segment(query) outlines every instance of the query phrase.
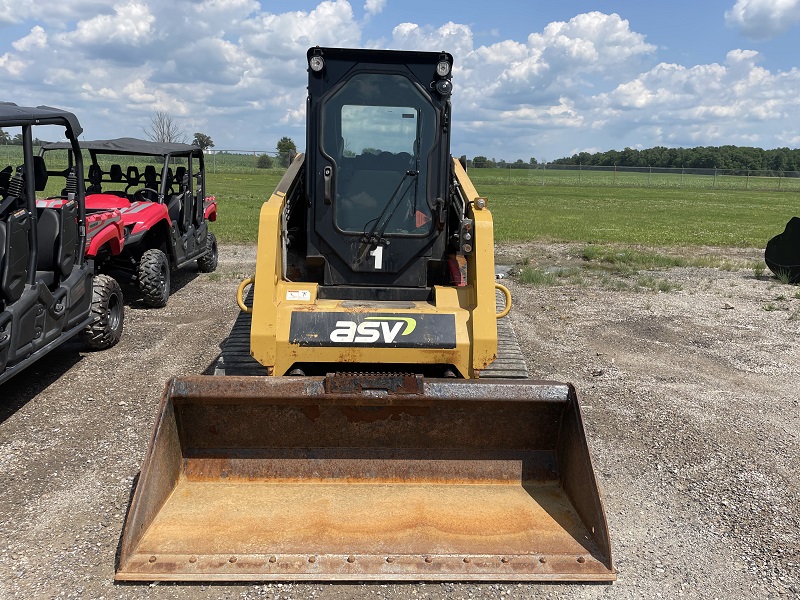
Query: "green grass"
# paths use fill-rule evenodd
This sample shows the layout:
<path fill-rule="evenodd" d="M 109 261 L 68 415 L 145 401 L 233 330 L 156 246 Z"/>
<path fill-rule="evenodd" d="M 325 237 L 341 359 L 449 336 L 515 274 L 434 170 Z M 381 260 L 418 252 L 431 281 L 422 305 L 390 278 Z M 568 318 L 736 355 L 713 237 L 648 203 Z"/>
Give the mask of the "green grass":
<path fill-rule="evenodd" d="M 494 220 L 496 241 L 503 242 L 534 240 L 593 243 L 637 244 L 651 246 L 688 246 L 763 247 L 768 239 L 782 231 L 786 223 L 798 210 L 798 195 L 794 193 L 742 191 L 712 191 L 688 189 L 575 187 L 542 187 L 483 184 L 477 176 L 473 176 L 473 182 L 480 193 L 488 197 Z"/>
<path fill-rule="evenodd" d="M 756 191 L 791 191 L 800 192 L 800 179 L 794 171 L 785 176 L 776 176 L 775 172 L 755 171 L 742 175 L 723 170 L 703 169 L 682 173 L 682 169 L 637 168 L 632 171 L 614 171 L 614 167 L 583 167 L 571 166 L 559 169 L 549 166 L 544 169 L 472 168 L 469 175 L 490 185 L 556 186 L 579 187 L 656 188 Z"/>
<path fill-rule="evenodd" d="M 782 192 L 744 191 L 713 191 L 698 189 L 626 188 L 510 185 L 482 179 L 485 170 L 473 169 L 470 173 L 478 192 L 488 197 L 494 220 L 495 238 L 499 242 L 544 241 L 657 246 L 763 247 L 771 237 L 782 231 L 789 218 L 798 213 L 799 194 Z M 219 220 L 213 228 L 220 239 L 226 242 L 255 242 L 258 213 L 262 204 L 273 191 L 283 172 L 278 168 L 250 173 L 207 173 L 207 190 L 219 199 Z"/>
<path fill-rule="evenodd" d="M 283 173 L 279 170 L 268 169 L 258 173 L 207 173 L 206 189 L 208 194 L 215 195 L 218 203 L 218 221 L 211 226 L 219 240 L 224 243 L 254 243 L 257 238 L 259 213 L 262 205 L 267 201 L 277 185 Z"/>
<path fill-rule="evenodd" d="M 550 286 L 562 283 L 568 283 L 576 285 L 580 285 L 584 283 L 582 269 L 576 267 L 554 268 L 544 269 L 528 265 L 521 269 L 519 275 L 519 280 L 524 283 L 536 286 Z"/>

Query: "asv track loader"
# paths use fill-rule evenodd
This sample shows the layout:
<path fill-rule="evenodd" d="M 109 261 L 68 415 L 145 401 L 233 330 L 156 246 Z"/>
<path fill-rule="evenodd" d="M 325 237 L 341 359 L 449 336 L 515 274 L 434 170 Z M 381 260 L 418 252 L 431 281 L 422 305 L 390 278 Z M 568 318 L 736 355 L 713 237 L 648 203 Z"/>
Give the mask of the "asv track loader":
<path fill-rule="evenodd" d="M 450 158 L 452 56 L 443 53 L 315 48 L 308 51 L 307 153 L 297 157 L 260 214 L 256 276 L 240 285 L 238 300 L 244 311 L 251 311 L 250 354 L 261 364 L 261 375 L 176 378 L 169 382 L 124 528 L 117 580 L 614 580 L 609 539 L 574 389 L 565 383 L 485 378 L 498 346 L 496 298 L 492 221 L 486 199 L 479 197 L 460 162 Z M 243 296 L 248 284 L 253 283 L 252 309 Z"/>

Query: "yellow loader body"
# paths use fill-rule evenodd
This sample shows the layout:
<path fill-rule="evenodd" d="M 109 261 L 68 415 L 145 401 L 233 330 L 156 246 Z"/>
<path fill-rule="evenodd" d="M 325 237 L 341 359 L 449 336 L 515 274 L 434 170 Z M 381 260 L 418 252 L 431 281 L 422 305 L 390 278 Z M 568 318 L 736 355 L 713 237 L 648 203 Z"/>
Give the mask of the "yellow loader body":
<path fill-rule="evenodd" d="M 364 364 L 368 363 L 409 365 L 432 364 L 452 364 L 465 378 L 474 378 L 496 359 L 497 350 L 496 309 L 492 217 L 485 200 L 479 210 L 472 201 L 468 208 L 468 216 L 474 220 L 475 238 L 484 241 L 466 260 L 469 279 L 466 285 L 458 287 L 434 286 L 432 301 L 381 301 L 327 300 L 318 298 L 318 284 L 288 280 L 284 273 L 282 245 L 282 216 L 286 209 L 286 190 L 293 184 L 303 165 L 304 157 L 300 155 L 260 212 L 257 262 L 252 310 L 251 355 L 274 375 L 283 375 L 296 363 Z M 296 333 L 292 332 L 292 320 L 308 325 L 323 321 L 333 333 L 339 321 L 351 321 L 358 314 L 358 325 L 369 319 L 374 327 L 353 334 L 354 339 L 395 334 L 391 343 L 383 347 L 350 345 L 339 347 L 332 345 L 323 346 L 316 342 L 328 343 L 316 330 L 306 326 Z M 413 340 L 423 334 L 431 336 L 431 330 L 406 324 L 395 333 L 400 322 L 386 320 L 404 318 L 420 320 L 437 319 L 448 322 L 442 339 L 426 340 L 414 344 Z M 478 199 L 478 194 L 460 163 L 455 159 L 452 166 L 466 196 L 472 200 Z"/>

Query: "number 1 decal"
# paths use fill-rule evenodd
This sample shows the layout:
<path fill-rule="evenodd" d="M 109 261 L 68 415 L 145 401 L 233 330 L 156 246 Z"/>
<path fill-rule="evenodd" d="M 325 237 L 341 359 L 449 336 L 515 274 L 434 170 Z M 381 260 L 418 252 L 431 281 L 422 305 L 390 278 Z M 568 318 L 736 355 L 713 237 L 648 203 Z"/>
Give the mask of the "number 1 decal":
<path fill-rule="evenodd" d="M 382 270 L 382 262 L 383 246 L 377 245 L 374 250 L 370 251 L 370 255 L 375 258 L 375 270 Z"/>

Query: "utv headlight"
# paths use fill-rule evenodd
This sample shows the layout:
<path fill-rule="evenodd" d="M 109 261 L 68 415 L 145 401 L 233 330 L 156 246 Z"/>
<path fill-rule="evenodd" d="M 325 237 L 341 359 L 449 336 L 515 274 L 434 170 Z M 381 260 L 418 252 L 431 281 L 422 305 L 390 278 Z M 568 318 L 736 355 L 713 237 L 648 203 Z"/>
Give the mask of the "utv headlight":
<path fill-rule="evenodd" d="M 437 74 L 441 77 L 446 77 L 450 72 L 451 66 L 449 62 L 445 60 L 443 60 L 437 63 L 436 70 Z"/>

